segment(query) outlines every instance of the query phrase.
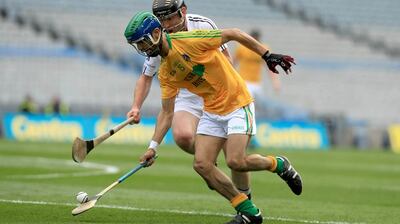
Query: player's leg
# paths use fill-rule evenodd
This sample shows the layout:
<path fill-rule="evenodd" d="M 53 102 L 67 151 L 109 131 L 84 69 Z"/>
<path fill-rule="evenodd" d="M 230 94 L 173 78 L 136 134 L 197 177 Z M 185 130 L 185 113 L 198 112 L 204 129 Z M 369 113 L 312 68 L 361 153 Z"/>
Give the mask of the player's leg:
<path fill-rule="evenodd" d="M 191 154 L 194 154 L 194 144 L 198 122 L 203 112 L 203 101 L 200 97 L 195 95 L 191 93 L 185 89 L 180 89 L 179 93 L 175 100 L 175 106 L 174 115 L 172 123 L 172 133 L 175 141 L 178 146 L 183 150 Z"/>
<path fill-rule="evenodd" d="M 207 182 L 208 186 L 213 188 L 224 197 L 229 200 L 240 216 L 228 223 L 243 223 L 235 221 L 245 218 L 251 220 L 251 223 L 262 223 L 262 217 L 259 211 L 246 195 L 238 191 L 229 177 L 224 174 L 214 163 L 219 153 L 220 149 L 224 144 L 226 140 L 226 129 L 227 123 L 219 121 L 219 116 L 204 112 L 204 114 L 199 122 L 195 144 L 196 152 L 194 162 L 194 168 L 199 175 Z"/>
<path fill-rule="evenodd" d="M 197 135 L 196 140 L 196 150 L 194 162 L 194 168 L 199 175 L 206 181 L 207 185 L 212 187 L 221 195 L 230 201 L 232 206 L 239 214 L 231 221 L 227 224 L 236 224 L 247 223 L 242 220 L 248 220 L 252 222 L 246 222 L 257 224 L 262 223 L 262 217 L 260 211 L 248 198 L 245 194 L 239 192 L 235 187 L 232 181 L 213 163 L 216 159 L 221 148 L 225 142 L 225 138 L 203 135 Z"/>
<path fill-rule="evenodd" d="M 301 194 L 302 188 L 302 181 L 300 176 L 290 163 L 288 159 L 284 157 L 264 156 L 257 154 L 246 155 L 246 149 L 250 136 L 255 134 L 256 129 L 254 115 L 254 104 L 251 104 L 226 116 L 228 120 L 228 137 L 225 149 L 225 156 L 227 164 L 231 169 L 239 172 L 250 171 L 268 170 L 277 173 L 289 186 L 294 193 L 298 195 Z"/>
<path fill-rule="evenodd" d="M 264 156 L 257 154 L 246 155 L 245 150 L 246 141 L 248 140 L 248 136 L 243 134 L 232 134 L 228 136 L 226 151 L 226 161 L 229 168 L 236 171 L 240 172 L 266 170 L 276 173 L 286 182 L 294 194 L 300 195 L 302 191 L 302 179 L 298 173 L 291 164 L 289 160 L 285 157 L 281 156 Z"/>
<path fill-rule="evenodd" d="M 249 135 L 243 134 L 229 134 L 227 141 L 227 146 L 225 150 L 225 156 L 226 162 L 229 168 L 238 172 L 255 171 L 266 170 L 270 170 L 274 167 L 274 162 L 269 157 L 265 157 L 257 154 L 246 155 L 246 149 L 247 143 L 249 139 Z"/>
<path fill-rule="evenodd" d="M 174 117 L 172 123 L 172 131 L 174 139 L 177 145 L 183 150 L 191 154 L 194 154 L 194 141 L 198 123 L 202 114 L 203 108 L 203 103 L 201 98 L 189 92 L 185 89 L 181 89 L 176 99 L 175 104 L 175 110 Z M 250 199 L 251 197 L 250 182 L 248 173 L 232 171 L 232 180 L 239 191 L 246 194 Z"/>
<path fill-rule="evenodd" d="M 260 155 L 254 154 L 247 156 L 246 153 L 246 149 L 251 136 L 256 133 L 256 126 L 254 110 L 254 104 L 252 103 L 235 111 L 231 113 L 224 117 L 227 122 L 227 142 L 224 151 L 227 164 L 231 169 L 237 172 L 260 170 L 266 170 L 270 168 L 273 164 L 269 159 Z"/>
<path fill-rule="evenodd" d="M 229 200 L 240 193 L 238 191 L 234 186 L 229 177 L 222 172 L 216 167 L 214 162 L 219 154 L 220 149 L 223 145 L 226 139 L 212 136 L 200 135 L 196 135 L 196 150 L 193 167 L 198 174 L 206 181 L 207 185 L 211 187 L 219 193 Z"/>
<path fill-rule="evenodd" d="M 231 170 L 231 173 L 232 181 L 236 187 L 239 191 L 240 192 L 246 194 L 249 199 L 251 200 L 252 196 L 251 194 L 250 181 L 250 173 L 248 172 L 238 172 L 234 170 Z"/>
<path fill-rule="evenodd" d="M 193 154 L 194 154 L 194 144 L 196 131 L 199 120 L 199 118 L 195 116 L 191 113 L 186 111 L 178 111 L 174 113 L 174 115 L 172 123 L 172 131 L 174 139 L 177 145 L 183 150 L 188 153 Z"/>
<path fill-rule="evenodd" d="M 172 124 L 172 128 L 174 139 L 177 145 L 183 150 L 191 154 L 194 154 L 194 148 L 195 134 L 199 120 L 196 116 L 189 112 L 183 110 L 175 112 Z M 233 182 L 240 192 L 246 194 L 251 200 L 250 177 L 249 172 L 237 172 L 233 170 L 231 172 Z"/>
<path fill-rule="evenodd" d="M 246 194 L 251 201 L 252 198 L 250 184 L 250 172 L 238 172 L 234 170 L 231 169 L 231 174 L 232 180 L 239 192 Z M 224 154 L 226 151 L 224 147 L 224 149 Z M 226 144 L 225 145 L 226 147 Z"/>

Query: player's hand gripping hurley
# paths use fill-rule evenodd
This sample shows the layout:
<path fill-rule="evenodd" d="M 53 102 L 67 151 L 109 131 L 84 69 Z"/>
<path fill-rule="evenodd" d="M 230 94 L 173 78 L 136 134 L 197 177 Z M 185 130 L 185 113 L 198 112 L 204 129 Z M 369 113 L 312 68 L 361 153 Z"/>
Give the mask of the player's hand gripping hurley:
<path fill-rule="evenodd" d="M 114 182 L 99 193 L 91 198 L 90 197 L 88 201 L 81 204 L 79 206 L 72 210 L 72 215 L 76 216 L 94 207 L 97 201 L 105 194 L 120 183 L 127 179 L 129 177 L 136 172 L 142 168 L 147 166 L 148 161 L 144 161 L 128 172 L 119 178 L 118 180 Z M 155 159 L 158 157 L 156 156 L 153 158 Z"/>
<path fill-rule="evenodd" d="M 134 117 L 130 117 L 130 118 L 122 122 L 107 132 L 91 140 L 82 140 L 81 138 L 77 137 L 75 139 L 73 143 L 72 150 L 72 158 L 75 162 L 80 163 L 84 160 L 89 152 L 95 147 L 104 141 L 130 123 L 134 121 Z"/>

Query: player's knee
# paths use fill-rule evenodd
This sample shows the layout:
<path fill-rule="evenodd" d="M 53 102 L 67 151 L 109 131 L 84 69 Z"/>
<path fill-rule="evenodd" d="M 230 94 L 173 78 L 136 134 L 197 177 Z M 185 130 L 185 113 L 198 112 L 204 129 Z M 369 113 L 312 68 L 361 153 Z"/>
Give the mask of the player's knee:
<path fill-rule="evenodd" d="M 205 161 L 195 160 L 193 164 L 193 169 L 199 174 L 204 177 L 205 176 L 211 171 L 213 164 Z"/>
<path fill-rule="evenodd" d="M 226 160 L 227 164 L 227 166 L 231 169 L 235 171 L 246 171 L 245 168 L 246 168 L 246 164 L 245 160 L 241 159 L 233 158 Z"/>
<path fill-rule="evenodd" d="M 194 134 L 190 132 L 181 131 L 177 131 L 173 133 L 174 137 L 174 139 L 177 145 L 184 150 L 189 153 L 194 154 L 194 144 L 195 136 Z"/>

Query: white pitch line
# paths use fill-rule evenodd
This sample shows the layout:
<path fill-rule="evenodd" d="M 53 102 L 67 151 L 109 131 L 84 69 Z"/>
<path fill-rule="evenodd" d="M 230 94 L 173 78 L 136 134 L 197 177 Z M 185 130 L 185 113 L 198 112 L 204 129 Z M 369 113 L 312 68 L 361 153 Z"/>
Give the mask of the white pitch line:
<path fill-rule="evenodd" d="M 84 162 L 86 163 L 82 163 L 79 165 L 85 168 L 98 169 L 100 169 L 104 170 L 105 173 L 111 173 L 109 174 L 116 173 L 120 170 L 117 167 L 109 165 L 99 164 L 100 163 Z M 70 160 L 69 163 L 72 163 Z"/>
<path fill-rule="evenodd" d="M 80 168 L 81 167 L 89 169 L 96 169 L 101 171 L 78 172 L 70 173 L 53 173 L 45 174 L 23 175 L 17 175 L 9 176 L 9 178 L 16 179 L 48 179 L 66 177 L 76 177 L 91 176 L 107 174 L 113 174 L 119 172 L 119 169 L 115 166 L 89 162 L 79 164 Z M 32 160 L 40 161 L 42 165 L 43 164 L 49 163 L 53 163 L 59 159 L 51 159 L 39 157 L 36 157 L 36 158 Z M 59 160 L 59 167 L 62 163 L 63 164 L 67 166 L 77 166 L 77 164 L 69 160 Z"/>
<path fill-rule="evenodd" d="M 50 179 L 66 177 L 78 177 L 91 176 L 102 175 L 107 174 L 107 172 L 101 171 L 88 171 L 90 172 L 72 173 L 55 173 L 45 174 L 27 175 L 21 175 L 9 176 L 9 178 L 16 179 Z"/>
<path fill-rule="evenodd" d="M 217 216 L 230 217 L 234 216 L 232 214 L 224 213 L 217 213 L 206 211 L 189 211 L 170 209 L 163 209 L 141 208 L 127 206 L 109 205 L 98 205 L 95 207 L 99 208 L 116 209 L 122 210 L 139 211 L 147 212 L 170 213 L 175 214 L 194 215 Z M 295 222 L 315 224 L 366 224 L 364 223 L 355 222 L 335 221 L 329 221 L 307 220 L 290 218 L 280 217 L 263 217 L 267 220 L 272 220 L 286 222 Z M 14 200 L 0 199 L 0 202 L 6 203 L 17 204 L 25 204 L 42 205 L 65 206 L 70 206 L 74 207 L 78 204 L 68 203 L 47 202 L 43 201 L 34 201 Z"/>

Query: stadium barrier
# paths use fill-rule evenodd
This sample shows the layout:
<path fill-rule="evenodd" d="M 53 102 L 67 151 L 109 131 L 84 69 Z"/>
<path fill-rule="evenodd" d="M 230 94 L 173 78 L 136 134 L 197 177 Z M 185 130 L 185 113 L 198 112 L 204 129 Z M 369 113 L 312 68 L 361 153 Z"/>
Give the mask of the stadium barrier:
<path fill-rule="evenodd" d="M 84 139 L 91 139 L 106 132 L 124 120 L 125 118 L 121 117 L 77 116 L 30 115 L 17 113 L 9 113 L 4 115 L 2 120 L 4 137 L 11 140 L 24 141 L 53 141 L 72 142 L 75 137 L 80 137 Z M 277 121 L 273 122 L 261 121 L 257 123 L 257 134 L 254 140 L 255 144 L 260 147 L 301 149 L 329 149 L 329 142 L 326 129 L 322 123 Z M 106 142 L 116 143 L 148 144 L 153 134 L 156 118 L 152 117 L 150 118 L 142 118 L 140 124 L 131 125 L 118 132 Z M 170 130 L 164 140 L 165 144 L 175 144 Z"/>

